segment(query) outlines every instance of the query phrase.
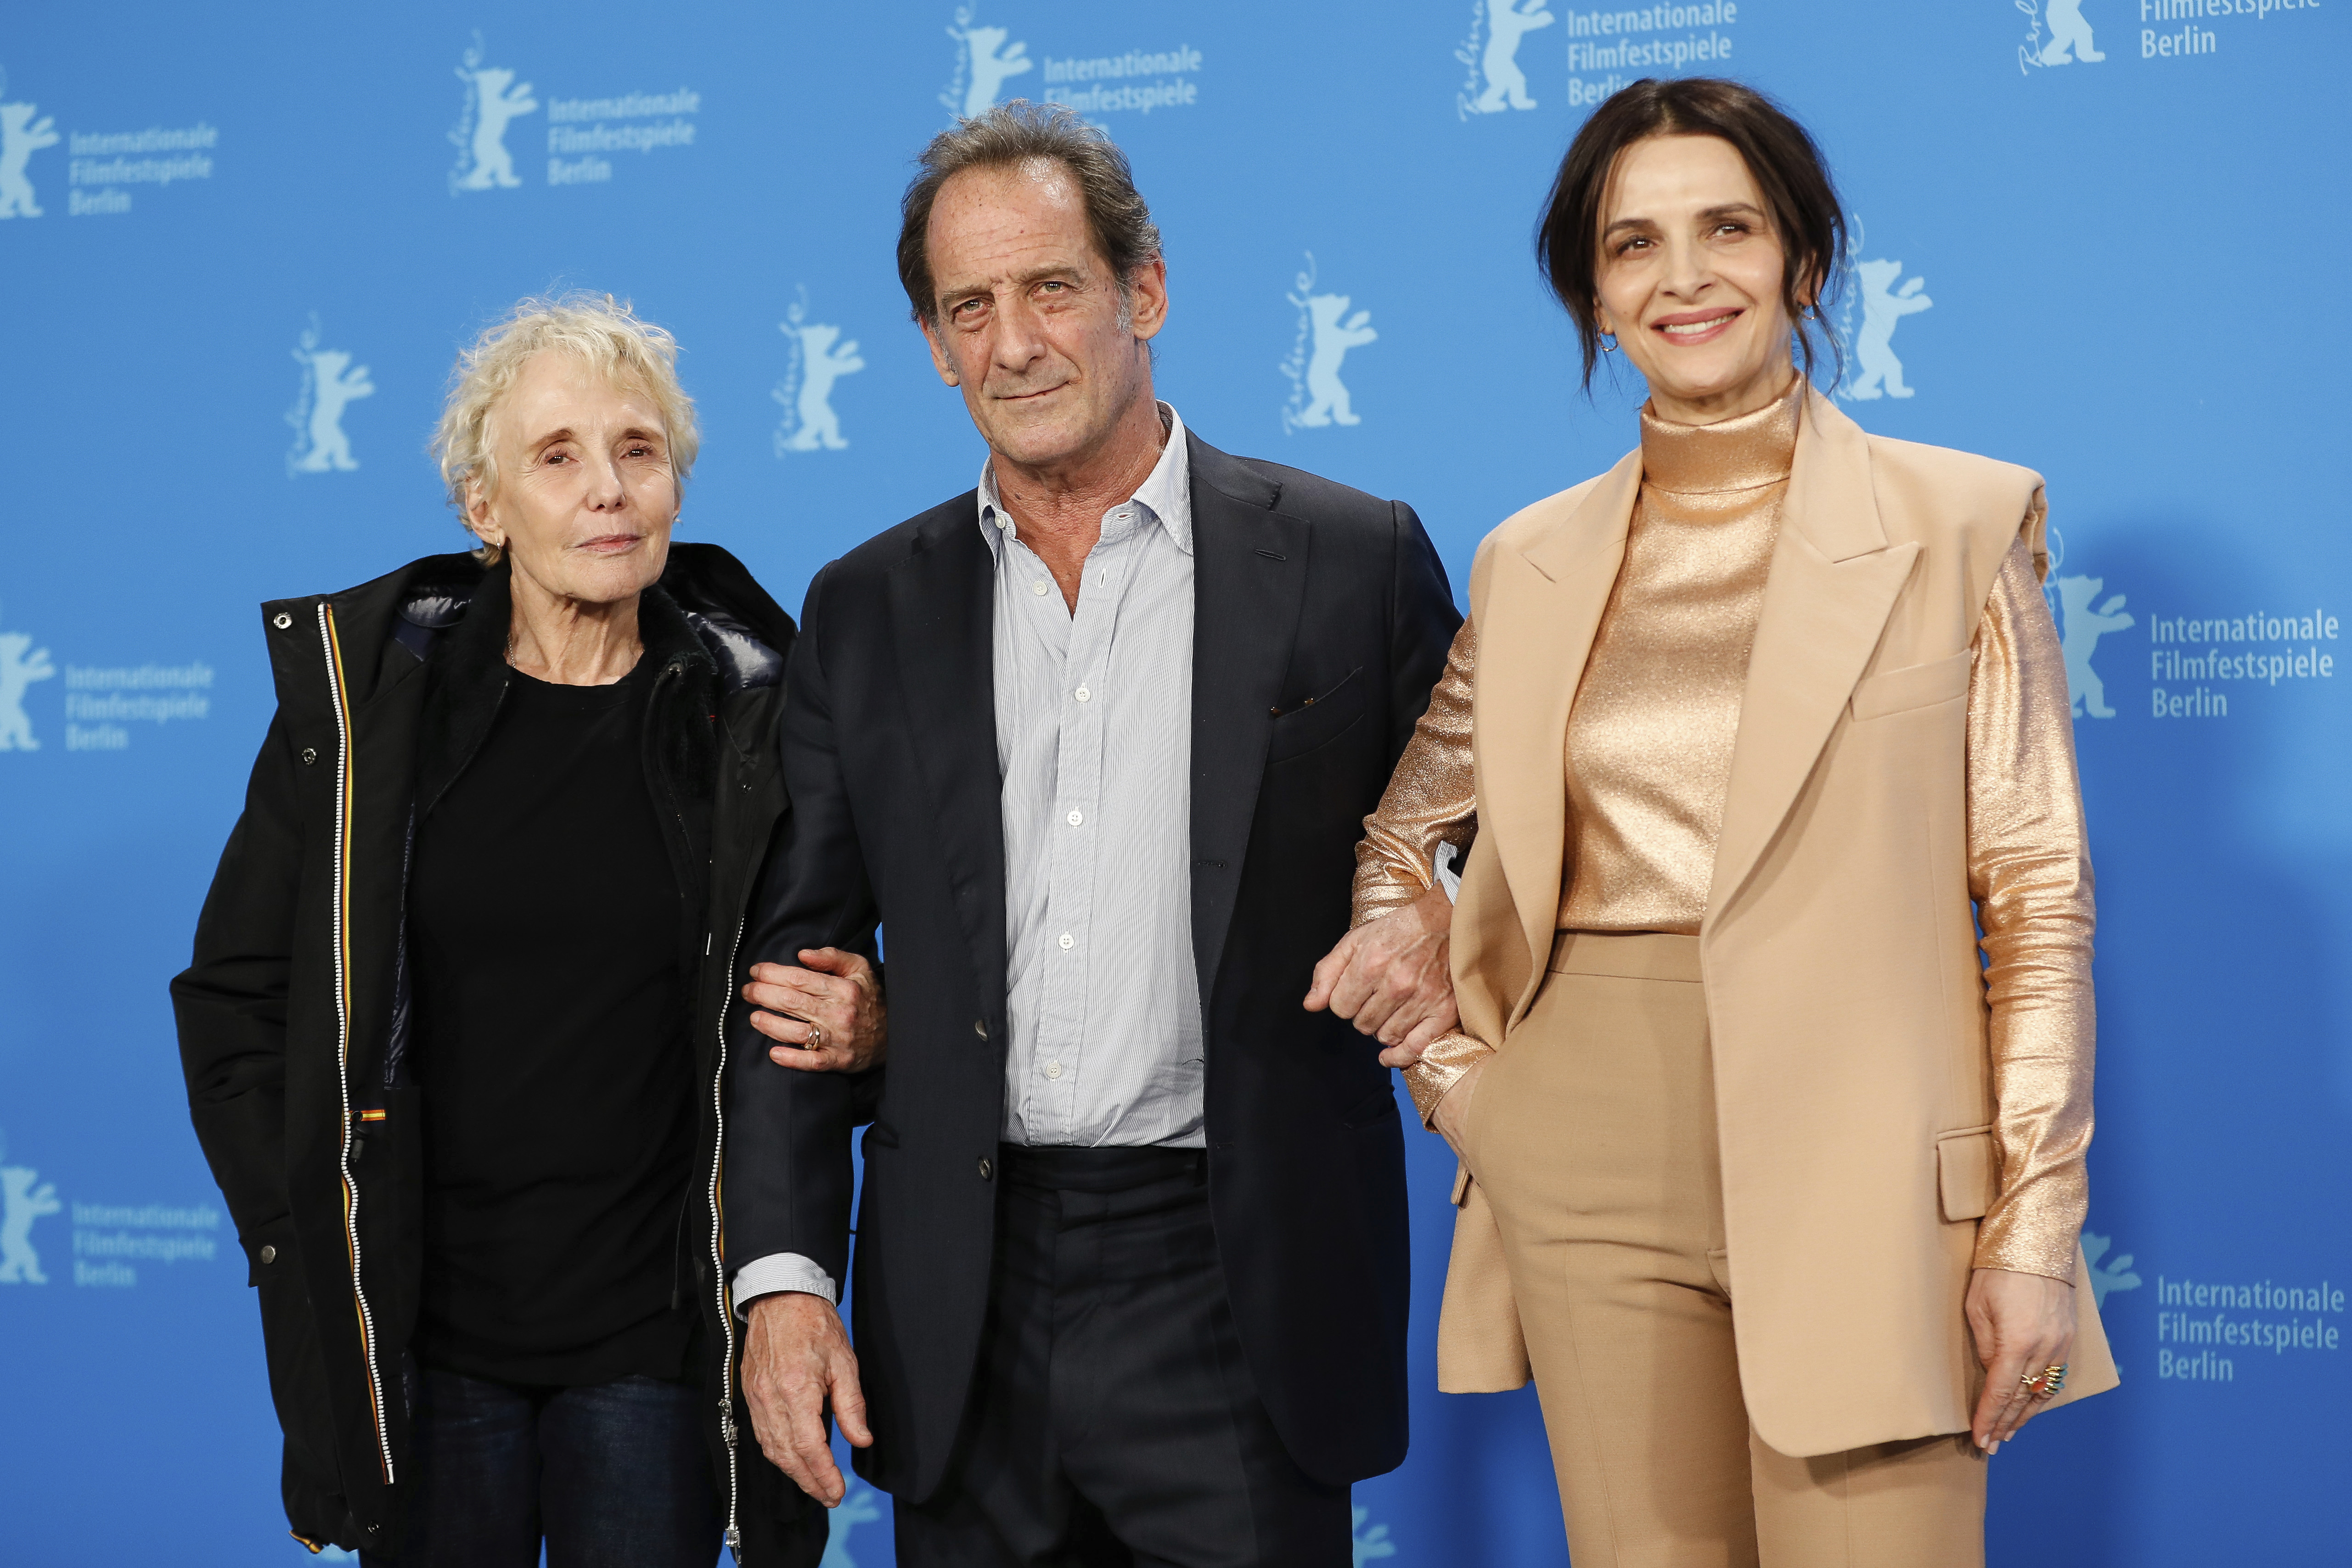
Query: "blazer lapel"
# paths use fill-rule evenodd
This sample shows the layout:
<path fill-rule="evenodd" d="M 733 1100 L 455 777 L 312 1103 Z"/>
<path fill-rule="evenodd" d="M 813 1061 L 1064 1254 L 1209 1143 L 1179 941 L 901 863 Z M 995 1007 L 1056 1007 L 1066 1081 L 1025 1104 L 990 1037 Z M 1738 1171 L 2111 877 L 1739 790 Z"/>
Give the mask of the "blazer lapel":
<path fill-rule="evenodd" d="M 1520 549 L 1497 550 L 1478 632 L 1479 656 L 1474 734 L 1482 833 L 1494 834 L 1505 879 L 1533 961 L 1530 980 L 1518 998 L 1495 998 L 1511 1006 L 1506 1028 L 1522 1015 L 1545 971 L 1561 894 L 1566 827 L 1565 727 L 1596 629 L 1617 579 L 1643 469 L 1638 448 L 1611 468 L 1559 525 Z"/>
<path fill-rule="evenodd" d="M 1202 1005 L 1209 1008 L 1234 905 L 1271 737 L 1269 712 L 1280 699 L 1280 682 L 1289 665 L 1309 564 L 1310 533 L 1305 521 L 1275 510 L 1280 486 L 1188 433 L 1195 572 L 1191 790 L 1193 938 Z"/>
<path fill-rule="evenodd" d="M 1006 967 L 1004 918 L 1005 876 L 993 687 L 993 561 L 979 530 L 977 499 L 970 495 L 940 509 L 888 579 L 887 598 L 898 682 L 911 719 L 912 751 L 941 825 L 938 841 L 955 890 L 973 890 L 955 902 L 972 954 L 982 997 L 1003 997 Z"/>
<path fill-rule="evenodd" d="M 1865 433 L 1816 392 L 1806 400 L 1780 534 L 1768 578 L 1745 688 L 1706 921 L 1710 930 L 1755 868 L 1793 804 L 1873 653 L 1919 551 L 1916 542 L 1889 548 L 1875 501 Z"/>

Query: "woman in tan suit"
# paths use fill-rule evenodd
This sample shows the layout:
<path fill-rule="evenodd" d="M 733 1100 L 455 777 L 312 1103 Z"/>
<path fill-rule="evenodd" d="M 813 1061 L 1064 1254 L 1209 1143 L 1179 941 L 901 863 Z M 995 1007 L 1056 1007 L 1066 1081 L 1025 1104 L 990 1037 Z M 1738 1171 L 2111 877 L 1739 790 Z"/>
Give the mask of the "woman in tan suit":
<path fill-rule="evenodd" d="M 1524 509 L 1484 541 L 1472 571 L 1470 619 L 1360 852 L 1355 929 L 1319 968 L 1312 995 L 1381 1038 L 1426 1118 L 1462 1156 L 1456 1230 L 1440 1332 L 1440 1385 L 1453 1392 L 1538 1385 L 1577 1567 L 1760 1563 L 1786 1567 L 1981 1564 L 1985 1460 L 2033 1413 L 2116 1382 L 2078 1249 L 2091 1124 L 2091 891 L 2062 655 L 2042 594 L 2045 511 L 2038 476 L 1987 458 L 1868 436 L 1811 387 L 1791 355 L 1843 253 L 1839 200 L 1811 138 L 1770 102 L 1733 82 L 1636 82 L 1595 111 L 1566 156 L 1542 230 L 1543 259 L 1586 354 L 1622 352 L 1648 381 L 1638 448 L 1604 474 Z M 1435 884 L 1442 845 L 1468 848 L 1456 904 Z"/>

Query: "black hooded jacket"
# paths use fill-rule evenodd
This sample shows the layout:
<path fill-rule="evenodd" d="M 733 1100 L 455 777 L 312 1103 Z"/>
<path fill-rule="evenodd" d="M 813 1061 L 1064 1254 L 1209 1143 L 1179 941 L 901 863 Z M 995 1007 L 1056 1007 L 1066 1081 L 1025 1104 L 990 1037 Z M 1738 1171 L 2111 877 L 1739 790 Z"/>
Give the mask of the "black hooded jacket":
<path fill-rule="evenodd" d="M 463 554 L 430 557 L 345 592 L 262 606 L 278 704 L 195 933 L 194 961 L 171 985 L 194 1129 L 230 1210 L 258 1291 L 273 1397 L 285 1437 L 282 1490 L 290 1526 L 305 1542 L 398 1555 L 407 1492 L 408 1425 L 400 1369 L 416 1319 L 423 1272 L 421 1144 L 410 1060 L 404 910 L 413 831 L 488 735 L 509 682 L 509 571 Z M 646 784 L 663 817 L 692 926 L 680 938 L 698 966 L 690 996 L 694 1065 L 704 1089 L 675 1289 L 701 1305 L 700 1363 L 711 1451 L 731 1543 L 747 1568 L 800 1568 L 823 1555 L 825 1513 L 761 1457 L 736 1379 L 737 1330 L 723 1297 L 721 1157 L 729 1098 L 725 1020 L 746 901 L 788 809 L 775 737 L 794 624 L 732 556 L 712 545 L 673 544 L 663 578 L 640 601 L 640 631 L 655 673 L 645 727 Z"/>

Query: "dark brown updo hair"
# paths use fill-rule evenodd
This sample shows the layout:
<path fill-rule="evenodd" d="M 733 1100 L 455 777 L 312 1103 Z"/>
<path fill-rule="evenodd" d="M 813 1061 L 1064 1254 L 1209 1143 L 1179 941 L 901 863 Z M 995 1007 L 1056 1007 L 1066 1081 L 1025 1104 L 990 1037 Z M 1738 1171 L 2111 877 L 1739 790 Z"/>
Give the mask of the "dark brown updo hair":
<path fill-rule="evenodd" d="M 1720 137 L 1738 152 L 1760 191 L 1786 258 L 1781 301 L 1795 329 L 1798 357 L 1810 376 L 1816 349 L 1813 328 L 1843 279 L 1846 229 L 1843 207 L 1825 162 L 1811 136 L 1779 105 L 1749 87 L 1724 78 L 1638 79 L 1604 101 L 1580 130 L 1562 161 L 1538 228 L 1538 263 L 1577 329 L 1581 342 L 1584 383 L 1589 387 L 1599 352 L 1597 268 L 1605 189 L 1619 154 L 1637 141 L 1661 134 Z M 1827 347 L 1842 371 L 1842 353 L 1832 333 Z"/>

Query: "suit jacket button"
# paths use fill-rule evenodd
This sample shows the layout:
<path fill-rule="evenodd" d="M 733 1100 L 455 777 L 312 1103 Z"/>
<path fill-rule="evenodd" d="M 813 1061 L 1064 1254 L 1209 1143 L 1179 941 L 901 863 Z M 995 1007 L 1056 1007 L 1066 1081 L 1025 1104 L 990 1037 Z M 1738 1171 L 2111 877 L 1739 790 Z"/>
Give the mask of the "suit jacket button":
<path fill-rule="evenodd" d="M 975 1019 L 973 1025 L 976 1035 L 984 1040 L 989 1037 L 984 1019 Z"/>
<path fill-rule="evenodd" d="M 274 1263 L 277 1254 L 277 1250 L 274 1245 L 264 1245 L 259 1251 L 259 1260 L 265 1266 Z"/>
<path fill-rule="evenodd" d="M 983 1157 L 978 1161 L 978 1171 L 982 1180 L 987 1180 L 991 1178 L 992 1174 L 992 1161 Z"/>
<path fill-rule="evenodd" d="M 318 758 L 318 754 L 315 748 L 305 747 L 300 753 L 300 759 L 306 766 L 314 765 Z"/>

